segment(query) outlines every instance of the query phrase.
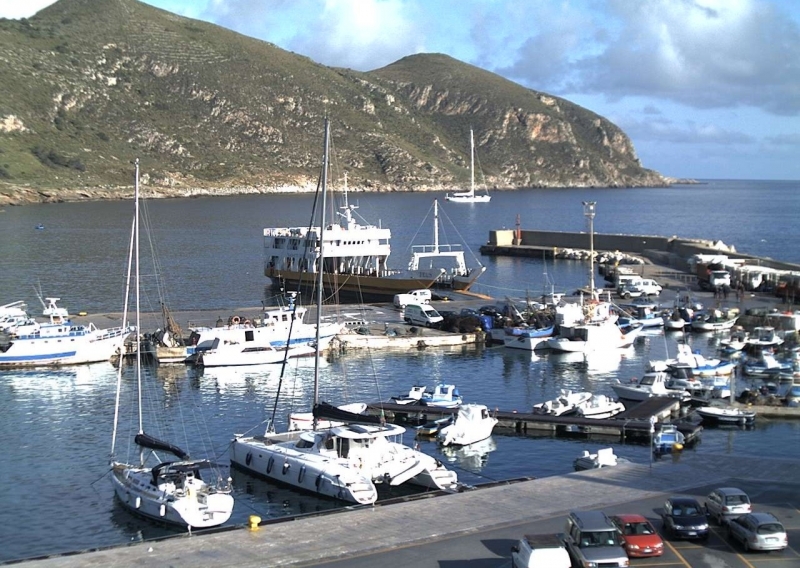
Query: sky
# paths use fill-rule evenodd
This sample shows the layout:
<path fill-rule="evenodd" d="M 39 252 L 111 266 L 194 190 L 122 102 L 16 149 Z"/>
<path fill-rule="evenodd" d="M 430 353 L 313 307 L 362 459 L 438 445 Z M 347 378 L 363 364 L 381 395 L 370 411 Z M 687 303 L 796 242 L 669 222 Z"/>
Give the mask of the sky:
<path fill-rule="evenodd" d="M 308 57 L 325 65 L 369 71 L 416 53 L 443 53 L 500 75 L 526 87 L 565 98 L 611 120 L 630 136 L 643 166 L 676 178 L 800 180 L 800 0 L 143 0 L 148 4 L 190 18 L 207 21 Z M 31 16 L 54 0 L 0 0 L 0 17 L 19 18 Z"/>

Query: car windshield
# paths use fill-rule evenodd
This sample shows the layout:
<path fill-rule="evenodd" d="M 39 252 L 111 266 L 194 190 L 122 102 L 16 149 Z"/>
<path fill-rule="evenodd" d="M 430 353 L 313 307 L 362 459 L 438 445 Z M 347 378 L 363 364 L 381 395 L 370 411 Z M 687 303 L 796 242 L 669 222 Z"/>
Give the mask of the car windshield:
<path fill-rule="evenodd" d="M 769 534 L 780 533 L 784 532 L 783 526 L 778 523 L 769 523 L 758 526 L 757 530 L 757 534 L 764 535 Z"/>
<path fill-rule="evenodd" d="M 655 533 L 654 529 L 649 523 L 645 522 L 635 522 L 633 523 L 625 523 L 623 529 L 623 533 L 628 536 L 635 535 L 650 535 Z"/>
<path fill-rule="evenodd" d="M 692 505 L 685 505 L 681 507 L 676 505 L 673 509 L 673 516 L 693 516 L 699 514 L 699 509 Z"/>
<path fill-rule="evenodd" d="M 580 546 L 581 548 L 619 545 L 618 534 L 616 531 L 597 531 L 595 532 L 582 532 L 580 536 L 581 540 Z"/>

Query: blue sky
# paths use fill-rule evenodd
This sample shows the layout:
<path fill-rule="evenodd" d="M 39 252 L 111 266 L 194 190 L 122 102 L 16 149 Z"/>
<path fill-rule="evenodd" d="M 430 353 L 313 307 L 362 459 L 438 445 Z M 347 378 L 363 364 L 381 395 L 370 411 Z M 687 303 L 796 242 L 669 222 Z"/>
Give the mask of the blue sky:
<path fill-rule="evenodd" d="M 325 65 L 347 67 L 364 71 L 378 68 L 414 53 L 443 53 L 501 75 L 524 86 L 566 98 L 612 120 L 630 136 L 644 166 L 673 177 L 747 179 L 800 179 L 800 0 L 145 0 L 148 4 L 191 18 L 208 21 L 306 56 Z M 0 17 L 28 17 L 54 0 L 0 0 Z"/>

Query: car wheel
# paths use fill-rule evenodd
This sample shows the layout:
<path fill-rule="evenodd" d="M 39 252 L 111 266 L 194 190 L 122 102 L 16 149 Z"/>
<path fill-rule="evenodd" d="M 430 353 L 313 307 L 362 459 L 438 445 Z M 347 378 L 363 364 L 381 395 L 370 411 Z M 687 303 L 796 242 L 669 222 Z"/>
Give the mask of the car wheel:
<path fill-rule="evenodd" d="M 627 292 L 624 294 L 624 298 L 627 299 L 631 299 L 631 294 Z"/>

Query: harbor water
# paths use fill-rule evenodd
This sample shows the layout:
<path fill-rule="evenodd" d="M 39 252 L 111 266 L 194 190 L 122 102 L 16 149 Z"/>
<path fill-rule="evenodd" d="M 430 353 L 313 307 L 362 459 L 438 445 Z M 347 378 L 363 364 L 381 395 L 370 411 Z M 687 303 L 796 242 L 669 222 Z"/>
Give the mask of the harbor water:
<path fill-rule="evenodd" d="M 175 533 L 132 516 L 114 502 L 108 471 L 117 372 L 109 363 L 70 368 L 0 371 L 0 527 L 0 561 L 113 545 Z M 487 269 L 475 290 L 499 298 L 540 293 L 546 274 L 560 291 L 585 285 L 589 265 L 571 261 L 543 262 L 539 259 L 478 257 L 477 251 L 492 229 L 513 228 L 519 212 L 522 229 L 586 231 L 581 201 L 597 201 L 594 231 L 719 239 L 743 252 L 800 263 L 800 250 L 789 246 L 798 231 L 791 217 L 800 207 L 798 182 L 713 181 L 706 184 L 652 189 L 558 189 L 494 192 L 491 204 L 459 205 L 439 203 L 443 218 L 440 237 L 443 242 L 466 242 Z M 455 383 L 466 400 L 505 410 L 525 410 L 567 388 L 612 395 L 611 382 L 639 377 L 649 360 L 674 356 L 679 336 L 650 331 L 627 350 L 584 357 L 516 352 L 499 347 L 468 346 L 395 353 L 361 351 L 324 360 L 320 370 L 320 398 L 335 403 L 382 400 L 406 392 L 414 384 Z M 263 275 L 261 230 L 268 226 L 307 225 L 312 197 L 285 195 L 163 200 L 147 202 L 170 304 L 174 310 L 211 309 L 225 317 L 228 309 L 268 302 L 275 295 Z M 132 203 L 122 202 L 54 204 L 6 208 L 0 215 L 0 304 L 23 299 L 38 313 L 35 287 L 46 296 L 59 296 L 71 312 L 121 311 Z M 234 433 L 265 431 L 280 383 L 281 395 L 274 419 L 279 430 L 290 411 L 308 407 L 313 389 L 313 367 L 310 361 L 297 361 L 281 375 L 277 367 L 196 370 L 182 366 L 153 367 L 144 375 L 152 400 L 146 419 L 158 417 L 172 441 L 228 464 L 227 450 Z M 611 439 L 557 438 L 545 434 L 524 437 L 500 430 L 478 447 L 445 452 L 430 440 L 415 441 L 410 429 L 405 439 L 450 465 L 468 485 L 519 477 L 539 477 L 569 473 L 575 457 L 583 451 L 611 445 L 618 455 L 643 464 L 652 459 L 648 448 Z M 432 242 L 432 220 L 422 224 L 436 194 L 354 194 L 365 220 L 393 229 L 392 266 L 404 267 L 412 245 Z M 781 456 L 800 447 L 800 423 L 759 419 L 753 429 L 705 428 L 699 443 L 685 452 Z M 232 475 L 236 506 L 229 525 L 242 525 L 252 513 L 267 519 L 340 507 L 337 503 L 295 493 L 234 471 Z M 693 348 L 711 357 L 720 338 L 708 333 L 688 335 Z M 133 389 L 133 370 L 123 369 L 124 391 Z M 132 436 L 123 435 L 118 444 L 132 444 Z"/>

